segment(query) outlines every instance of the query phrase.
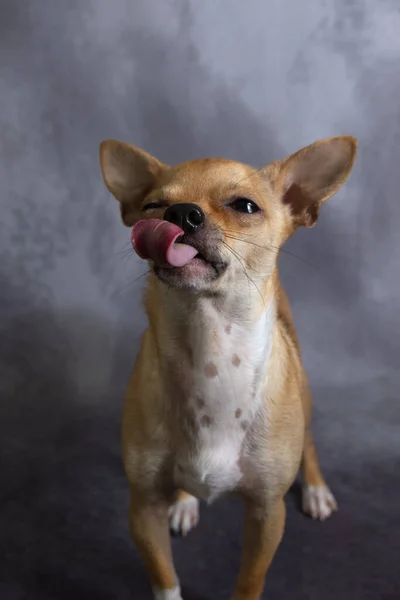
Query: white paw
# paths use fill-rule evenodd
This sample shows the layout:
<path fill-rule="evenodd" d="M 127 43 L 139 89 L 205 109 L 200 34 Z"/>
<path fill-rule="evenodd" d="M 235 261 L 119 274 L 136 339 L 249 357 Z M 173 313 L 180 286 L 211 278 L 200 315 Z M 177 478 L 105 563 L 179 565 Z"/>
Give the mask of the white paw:
<path fill-rule="evenodd" d="M 310 486 L 304 485 L 302 489 L 302 505 L 303 511 L 314 519 L 324 520 L 328 518 L 334 511 L 338 510 L 338 506 L 333 495 L 327 486 Z"/>
<path fill-rule="evenodd" d="M 171 529 L 174 533 L 186 536 L 189 531 L 196 526 L 199 520 L 199 502 L 194 496 L 188 496 L 181 500 L 179 500 L 170 507 L 169 512 L 170 525 Z"/>
<path fill-rule="evenodd" d="M 153 594 L 154 600 L 182 600 L 182 599 L 179 586 L 177 586 L 171 589 L 160 589 L 154 588 L 153 590 Z"/>

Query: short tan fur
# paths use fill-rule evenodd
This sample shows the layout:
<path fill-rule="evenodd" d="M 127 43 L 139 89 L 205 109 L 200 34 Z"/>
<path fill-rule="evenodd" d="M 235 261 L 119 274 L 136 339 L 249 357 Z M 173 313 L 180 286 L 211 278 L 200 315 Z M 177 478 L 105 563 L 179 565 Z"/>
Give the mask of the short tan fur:
<path fill-rule="evenodd" d="M 287 297 L 279 280 L 277 261 L 280 248 L 299 226 L 312 227 L 317 221 L 321 205 L 341 187 L 352 169 L 357 149 L 357 141 L 349 135 L 322 140 L 259 170 L 237 162 L 220 159 L 201 159 L 170 167 L 130 144 L 108 139 L 100 145 L 100 162 L 105 185 L 119 202 L 123 223 L 132 227 L 139 219 L 162 218 L 168 206 L 189 202 L 201 208 L 206 220 L 197 238 L 205 253 L 224 264 L 224 270 L 216 275 L 210 266 L 151 270 L 145 294 L 145 305 L 149 321 L 126 394 L 122 431 L 123 459 L 131 493 L 130 523 L 132 535 L 151 579 L 156 600 L 181 600 L 181 592 L 171 553 L 170 528 L 186 534 L 199 518 L 198 498 L 210 502 L 228 492 L 242 497 L 246 508 L 242 561 L 232 598 L 236 600 L 258 600 L 262 593 L 265 575 L 282 538 L 285 522 L 284 497 L 301 467 L 303 478 L 303 510 L 314 518 L 325 519 L 338 507 L 321 474 L 311 431 L 311 397 Z"/>

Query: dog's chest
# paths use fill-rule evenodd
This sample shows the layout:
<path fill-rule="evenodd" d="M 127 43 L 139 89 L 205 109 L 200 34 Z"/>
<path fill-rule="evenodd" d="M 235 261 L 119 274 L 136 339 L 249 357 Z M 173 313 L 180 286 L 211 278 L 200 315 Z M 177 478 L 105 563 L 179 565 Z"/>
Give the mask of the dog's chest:
<path fill-rule="evenodd" d="M 258 324 L 247 327 L 228 322 L 211 313 L 202 325 L 190 328 L 187 333 L 191 367 L 190 377 L 186 378 L 183 391 L 185 401 L 182 407 L 181 424 L 187 435 L 188 443 L 179 449 L 175 456 L 174 475 L 175 484 L 203 500 L 211 501 L 219 495 L 235 488 L 242 477 L 239 462 L 243 441 L 260 407 L 261 401 L 260 389 L 269 355 L 272 335 L 272 315 L 267 311 Z"/>

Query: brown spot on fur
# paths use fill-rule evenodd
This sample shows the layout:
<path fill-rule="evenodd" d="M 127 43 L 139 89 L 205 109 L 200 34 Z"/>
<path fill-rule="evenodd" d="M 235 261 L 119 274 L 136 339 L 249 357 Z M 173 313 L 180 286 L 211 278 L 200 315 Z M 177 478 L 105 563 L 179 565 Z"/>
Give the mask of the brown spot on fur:
<path fill-rule="evenodd" d="M 236 420 L 237 419 L 239 419 L 240 418 L 242 414 L 242 410 L 241 409 L 237 409 L 235 413 Z"/>
<path fill-rule="evenodd" d="M 243 420 L 240 424 L 241 427 L 243 431 L 246 431 L 248 428 L 249 424 L 247 420 Z"/>
<path fill-rule="evenodd" d="M 234 354 L 232 357 L 232 364 L 236 367 L 240 366 L 241 360 L 237 354 Z"/>
<path fill-rule="evenodd" d="M 184 469 L 183 469 L 182 465 L 178 464 L 177 467 L 177 468 L 180 473 L 184 473 Z"/>
<path fill-rule="evenodd" d="M 218 374 L 218 370 L 216 366 L 213 362 L 210 362 L 206 364 L 204 370 L 206 377 L 210 379 L 215 378 Z"/>
<path fill-rule="evenodd" d="M 203 415 L 201 419 L 200 418 L 200 423 L 202 427 L 210 427 L 211 423 L 212 423 L 212 419 L 207 415 Z"/>
<path fill-rule="evenodd" d="M 205 403 L 204 399 L 202 397 L 198 396 L 196 398 L 196 402 L 199 409 L 202 409 L 204 407 Z"/>
<path fill-rule="evenodd" d="M 225 327 L 225 331 L 228 335 L 230 334 L 232 329 L 232 325 L 230 324 Z"/>

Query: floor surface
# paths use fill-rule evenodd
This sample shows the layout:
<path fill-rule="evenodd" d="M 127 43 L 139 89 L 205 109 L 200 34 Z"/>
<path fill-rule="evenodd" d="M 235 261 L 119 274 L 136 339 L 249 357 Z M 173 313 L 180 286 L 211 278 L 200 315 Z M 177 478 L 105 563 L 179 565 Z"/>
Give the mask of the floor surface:
<path fill-rule="evenodd" d="M 28 402 L 21 399 L 1 414 L 2 459 L 0 529 L 0 599 L 5 600 L 68 600 L 84 598 L 88 600 L 144 600 L 152 598 L 144 570 L 129 539 L 127 520 L 127 487 L 119 459 L 119 431 L 120 405 L 83 409 L 80 403 Z M 264 598 L 307 600 L 392 600 L 400 598 L 399 432 L 397 388 L 383 380 L 352 389 L 316 390 L 315 432 L 325 474 L 340 504 L 340 511 L 324 524 L 315 522 L 298 512 L 299 495 L 296 485 L 287 498 L 288 514 L 286 534 L 269 574 Z M 185 539 L 174 540 L 174 553 L 186 600 L 228 600 L 239 564 L 242 506 L 237 500 L 226 499 L 202 510 L 200 525 Z"/>

